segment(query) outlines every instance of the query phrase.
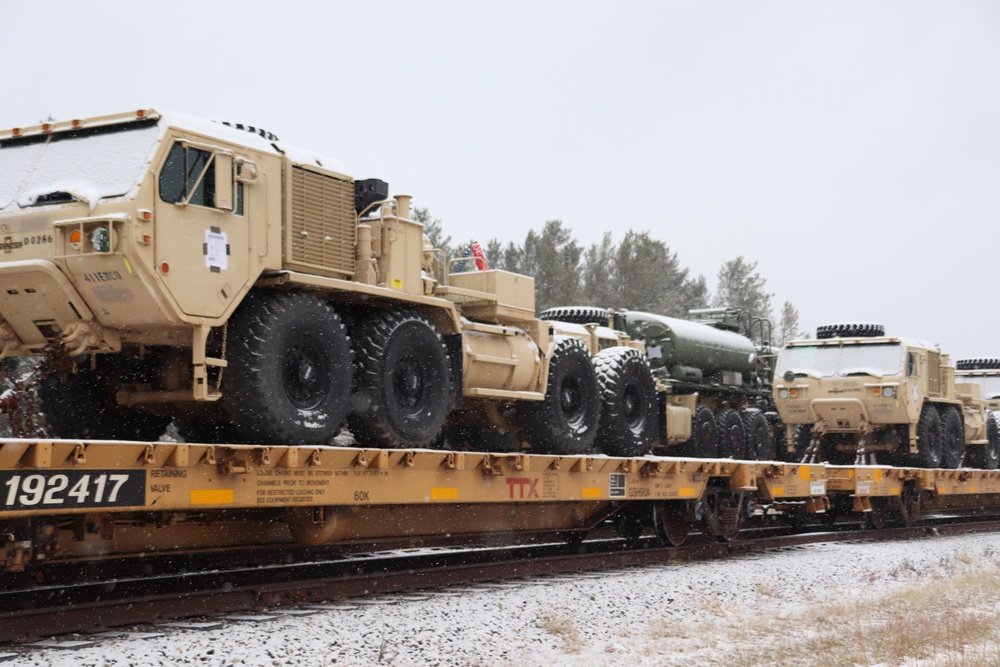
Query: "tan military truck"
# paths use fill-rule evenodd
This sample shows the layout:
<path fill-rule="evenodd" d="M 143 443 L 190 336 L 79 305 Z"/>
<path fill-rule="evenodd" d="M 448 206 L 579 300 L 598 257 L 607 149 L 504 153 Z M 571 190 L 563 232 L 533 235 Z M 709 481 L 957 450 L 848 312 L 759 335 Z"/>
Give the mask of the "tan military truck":
<path fill-rule="evenodd" d="M 558 453 L 588 452 L 597 437 L 601 411 L 621 411 L 621 392 L 602 392 L 592 357 L 605 348 L 642 349 L 623 334 L 606 328 L 566 331 L 536 318 L 532 278 L 498 270 L 452 272 L 448 259 L 428 244 L 421 225 L 411 220 L 409 196 L 388 197 L 388 185 L 378 179 L 355 181 L 335 162 L 284 144 L 263 130 L 147 110 L 0 131 L 0 358 L 45 355 L 48 361 L 39 396 L 54 434 L 68 438 L 156 440 L 174 418 L 185 438 L 208 442 L 316 444 L 328 443 L 346 421 L 360 445 L 413 447 L 439 443 L 446 423 L 452 438 L 520 447 L 524 433 L 534 450 Z M 607 451 L 642 449 L 643 431 L 605 445 Z"/>
<path fill-rule="evenodd" d="M 994 432 L 987 434 L 987 414 L 978 385 L 956 382 L 954 368 L 936 346 L 911 339 L 885 336 L 883 326 L 867 324 L 837 324 L 818 327 L 816 340 L 790 341 L 778 354 L 774 392 L 777 409 L 787 427 L 788 455 L 808 461 L 828 460 L 833 463 L 885 463 L 926 468 L 956 468 L 963 464 L 992 469 L 1000 462 L 1000 444 Z"/>

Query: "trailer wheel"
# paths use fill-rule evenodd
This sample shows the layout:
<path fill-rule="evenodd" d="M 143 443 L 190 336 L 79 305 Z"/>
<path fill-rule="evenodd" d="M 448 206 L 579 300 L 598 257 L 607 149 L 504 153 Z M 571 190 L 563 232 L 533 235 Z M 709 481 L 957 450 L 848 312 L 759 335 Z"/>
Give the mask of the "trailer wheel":
<path fill-rule="evenodd" d="M 949 469 L 956 469 L 961 465 L 965 447 L 965 437 L 963 421 L 957 409 L 952 406 L 942 407 L 939 415 L 941 423 L 942 445 L 942 454 L 941 467 Z"/>
<path fill-rule="evenodd" d="M 615 456 L 641 456 L 649 452 L 657 431 L 656 411 L 657 405 L 656 387 L 649 365 L 641 352 L 632 348 L 616 347 L 601 351 L 593 359 L 599 386 L 601 403 L 600 424 L 596 441 L 600 450 L 607 454 Z"/>
<path fill-rule="evenodd" d="M 348 419 L 349 430 L 363 446 L 382 447 L 421 447 L 433 442 L 441 432 L 448 415 L 451 395 L 449 366 L 445 349 L 440 336 L 430 321 L 418 313 L 385 311 L 373 314 L 362 320 L 352 332 L 356 363 L 352 409 Z"/>
<path fill-rule="evenodd" d="M 718 431 L 715 417 L 711 409 L 704 405 L 698 405 L 692 418 L 692 434 L 690 439 L 678 448 L 677 456 L 703 458 L 714 458 L 718 456 Z"/>
<path fill-rule="evenodd" d="M 740 460 L 745 459 L 747 454 L 747 438 L 742 418 L 736 410 L 727 408 L 720 411 L 716 416 L 719 434 L 718 457 L 723 458 L 734 458 Z"/>
<path fill-rule="evenodd" d="M 166 431 L 171 419 L 117 404 L 116 394 L 127 360 L 109 356 L 100 358 L 96 369 L 91 369 L 89 357 L 79 357 L 76 372 L 67 373 L 64 380 L 57 374 L 51 374 L 40 383 L 38 394 L 42 411 L 56 437 L 107 440 L 125 440 L 156 441 Z"/>
<path fill-rule="evenodd" d="M 744 427 L 747 438 L 747 445 L 746 456 L 748 460 L 758 461 L 763 460 L 773 460 L 775 456 L 775 450 L 766 419 L 759 410 L 753 409 L 742 412 Z"/>
<path fill-rule="evenodd" d="M 338 434 L 348 408 L 350 394 L 351 352 L 345 326 L 333 308 L 315 296 L 302 293 L 280 293 L 259 292 L 250 294 L 230 320 L 228 364 L 223 377 L 223 398 L 235 430 L 241 438 L 251 443 L 285 445 L 325 445 Z"/>
<path fill-rule="evenodd" d="M 997 419 L 993 412 L 987 412 L 986 420 L 987 434 L 987 444 L 981 446 L 977 445 L 971 446 L 968 450 L 968 462 L 971 467 L 993 470 L 997 468 L 1000 463 L 1000 430 L 998 426 Z"/>
<path fill-rule="evenodd" d="M 522 401 L 518 407 L 519 414 L 527 432 L 527 436 L 535 451 L 554 454 L 581 454 L 589 451 L 596 437 L 600 411 L 600 404 L 597 377 L 589 352 L 581 341 L 571 338 L 563 338 L 558 341 L 549 364 L 547 391 L 543 401 Z"/>
<path fill-rule="evenodd" d="M 597 307 L 587 307 L 563 307 L 551 308 L 544 311 L 539 315 L 539 319 L 543 320 L 556 321 L 582 325 L 591 324 L 598 324 L 602 326 L 608 326 L 609 320 L 608 310 Z"/>
<path fill-rule="evenodd" d="M 924 404 L 917 426 L 918 444 L 918 453 L 904 456 L 904 465 L 922 468 L 940 468 L 942 463 L 942 431 L 940 418 L 936 409 L 930 404 Z"/>

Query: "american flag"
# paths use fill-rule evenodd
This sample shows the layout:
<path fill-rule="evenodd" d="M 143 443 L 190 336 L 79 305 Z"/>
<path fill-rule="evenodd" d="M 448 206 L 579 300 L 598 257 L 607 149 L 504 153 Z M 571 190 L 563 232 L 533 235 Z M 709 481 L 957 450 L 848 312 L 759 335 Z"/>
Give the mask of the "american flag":
<path fill-rule="evenodd" d="M 479 270 L 488 270 L 489 268 L 488 264 L 481 246 L 478 241 L 473 240 L 471 244 L 471 249 L 472 255 L 475 259 L 476 268 Z"/>

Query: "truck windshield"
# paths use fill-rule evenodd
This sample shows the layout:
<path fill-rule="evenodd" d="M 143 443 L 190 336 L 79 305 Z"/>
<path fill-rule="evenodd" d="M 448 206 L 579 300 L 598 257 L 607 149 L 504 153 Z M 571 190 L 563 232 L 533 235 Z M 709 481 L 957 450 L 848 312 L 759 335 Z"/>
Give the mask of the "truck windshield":
<path fill-rule="evenodd" d="M 782 349 L 779 355 L 776 372 L 779 377 L 790 371 L 796 375 L 819 377 L 869 375 L 877 377 L 897 375 L 901 372 L 902 360 L 902 346 L 898 343 L 879 343 L 838 346 L 831 345 L 821 346 L 795 346 Z"/>
<path fill-rule="evenodd" d="M 136 187 L 152 157 L 159 135 L 155 120 L 136 122 L 0 140 L 0 211 L 15 206 L 23 207 L 76 200 L 85 201 L 92 205 L 102 198 L 126 195 Z"/>

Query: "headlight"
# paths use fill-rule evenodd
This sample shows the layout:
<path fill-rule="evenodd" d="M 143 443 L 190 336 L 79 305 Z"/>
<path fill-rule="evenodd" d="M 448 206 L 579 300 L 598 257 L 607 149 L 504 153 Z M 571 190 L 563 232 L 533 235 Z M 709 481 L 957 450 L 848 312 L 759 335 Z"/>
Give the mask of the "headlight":
<path fill-rule="evenodd" d="M 894 398 L 896 395 L 896 389 L 893 387 L 884 387 L 882 390 L 882 395 L 887 398 Z"/>
<path fill-rule="evenodd" d="M 789 391 L 786 389 L 781 389 L 779 392 L 779 397 L 782 399 L 787 399 L 789 396 Z"/>

